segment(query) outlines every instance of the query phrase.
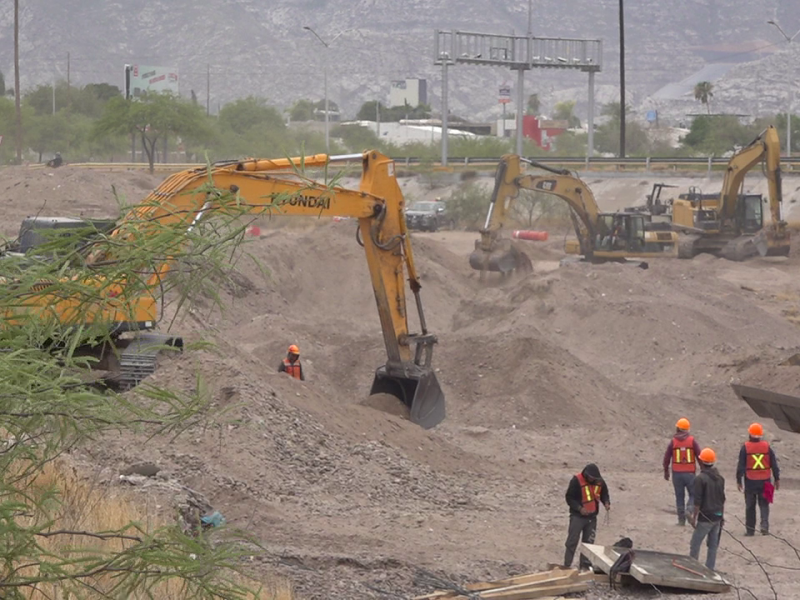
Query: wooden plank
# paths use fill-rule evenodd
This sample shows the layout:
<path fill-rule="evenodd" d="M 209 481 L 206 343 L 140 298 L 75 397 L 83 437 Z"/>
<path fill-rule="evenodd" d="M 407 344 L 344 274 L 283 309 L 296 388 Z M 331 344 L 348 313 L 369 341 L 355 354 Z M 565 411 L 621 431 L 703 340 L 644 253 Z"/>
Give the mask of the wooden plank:
<path fill-rule="evenodd" d="M 484 590 L 482 590 L 488 592 L 511 591 L 521 589 L 526 589 L 542 587 L 548 587 L 573 580 L 577 576 L 577 572 L 573 572 L 564 575 L 560 575 L 546 579 L 530 582 L 519 583 L 514 585 L 501 587 L 495 587 Z"/>
<path fill-rule="evenodd" d="M 590 585 L 586 582 L 570 581 L 570 582 L 544 587 L 536 587 L 527 589 L 504 591 L 489 591 L 480 593 L 479 598 L 483 599 L 506 600 L 536 600 L 550 596 L 571 593 L 575 593 L 588 591 Z"/>
<path fill-rule="evenodd" d="M 574 572 L 574 569 L 551 569 L 553 570 L 516 576 L 505 579 L 488 582 L 478 582 L 464 586 L 466 590 L 474 591 L 478 591 L 510 586 L 524 583 L 535 582 L 545 580 L 558 574 L 570 572 Z"/>

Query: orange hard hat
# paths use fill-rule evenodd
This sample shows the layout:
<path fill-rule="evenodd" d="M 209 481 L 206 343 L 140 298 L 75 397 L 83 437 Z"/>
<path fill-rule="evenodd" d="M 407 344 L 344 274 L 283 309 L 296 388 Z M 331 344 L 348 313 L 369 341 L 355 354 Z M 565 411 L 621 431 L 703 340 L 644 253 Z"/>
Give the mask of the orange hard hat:
<path fill-rule="evenodd" d="M 703 448 L 698 457 L 701 462 L 708 464 L 714 464 L 716 461 L 716 455 L 714 451 L 710 448 Z"/>
<path fill-rule="evenodd" d="M 754 423 L 750 425 L 748 430 L 750 435 L 754 437 L 759 437 L 763 436 L 763 428 L 761 424 L 757 423 Z"/>
<path fill-rule="evenodd" d="M 293 344 L 289 346 L 288 351 L 289 354 L 294 354 L 299 356 L 300 355 L 300 351 L 298 346 L 294 344 Z"/>
<path fill-rule="evenodd" d="M 680 418 L 677 422 L 676 424 L 676 428 L 684 431 L 688 431 L 690 428 L 690 423 L 688 419 L 684 418 Z"/>

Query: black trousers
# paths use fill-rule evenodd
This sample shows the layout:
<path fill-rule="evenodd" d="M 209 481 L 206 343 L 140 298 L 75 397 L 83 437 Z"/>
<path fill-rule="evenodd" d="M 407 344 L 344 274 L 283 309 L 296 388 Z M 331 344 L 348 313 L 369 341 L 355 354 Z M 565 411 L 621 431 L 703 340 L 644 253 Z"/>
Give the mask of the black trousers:
<path fill-rule="evenodd" d="M 763 489 L 754 491 L 745 490 L 746 510 L 746 532 L 752 535 L 755 531 L 756 521 L 756 506 L 758 506 L 760 514 L 760 528 L 765 531 L 769 529 L 769 513 L 770 509 L 769 504 L 764 496 Z"/>
<path fill-rule="evenodd" d="M 578 544 L 582 541 L 590 544 L 594 543 L 597 526 L 597 515 L 586 516 L 570 514 L 570 518 L 569 525 L 564 562 L 564 567 L 571 567 Z M 589 562 L 585 557 L 581 555 L 579 564 L 582 569 L 591 566 Z"/>

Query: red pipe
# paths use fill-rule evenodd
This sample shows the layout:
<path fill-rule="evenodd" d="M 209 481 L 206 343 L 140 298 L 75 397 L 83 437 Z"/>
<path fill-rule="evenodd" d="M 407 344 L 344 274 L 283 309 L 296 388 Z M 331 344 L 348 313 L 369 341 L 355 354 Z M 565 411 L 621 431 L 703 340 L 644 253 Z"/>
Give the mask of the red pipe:
<path fill-rule="evenodd" d="M 512 238 L 516 239 L 532 241 L 548 241 L 548 231 L 518 230 L 514 230 L 512 233 Z"/>

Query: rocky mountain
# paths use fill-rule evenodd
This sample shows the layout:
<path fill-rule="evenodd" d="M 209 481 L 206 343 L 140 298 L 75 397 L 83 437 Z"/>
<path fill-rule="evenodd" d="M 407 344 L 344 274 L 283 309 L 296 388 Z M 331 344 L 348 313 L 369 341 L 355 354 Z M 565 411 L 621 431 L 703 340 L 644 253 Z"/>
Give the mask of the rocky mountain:
<path fill-rule="evenodd" d="M 178 66 L 182 95 L 194 90 L 202 103 L 209 91 L 211 112 L 231 99 L 250 94 L 264 96 L 283 107 L 300 97 L 316 99 L 323 97 L 323 69 L 327 58 L 330 98 L 340 104 L 345 115 L 353 115 L 363 101 L 388 98 L 391 79 L 422 77 L 428 79 L 429 101 L 438 108 L 442 74 L 433 63 L 433 33 L 436 28 L 499 33 L 523 32 L 527 29 L 528 4 L 522 0 L 273 0 L 76 0 L 21 0 L 21 68 L 24 87 L 67 77 L 67 53 L 70 56 L 70 80 L 79 84 L 96 81 L 121 82 L 124 63 Z M 800 26 L 800 1 L 791 0 L 640 0 L 626 5 L 626 47 L 629 100 L 636 105 L 667 83 L 678 81 L 702 67 L 709 57 L 697 48 L 761 39 L 780 47 L 784 39 L 765 20 L 774 18 L 792 32 Z M 597 78 L 600 102 L 618 97 L 618 0 L 532 0 L 534 35 L 597 38 L 604 40 L 604 68 Z M 500 114 L 496 89 L 502 81 L 515 81 L 512 73 L 498 68 L 457 66 L 451 70 L 451 110 L 482 119 Z M 578 114 L 585 113 L 586 77 L 580 73 L 546 71 L 527 74 L 526 92 L 539 92 L 546 110 L 558 99 L 572 98 L 578 101 Z M 0 69 L 13 81 L 13 3 L 6 2 L 0 12 Z M 350 28 L 326 50 L 303 26 L 311 26 L 326 40 Z M 741 110 L 749 110 L 759 92 L 743 91 Z"/>

